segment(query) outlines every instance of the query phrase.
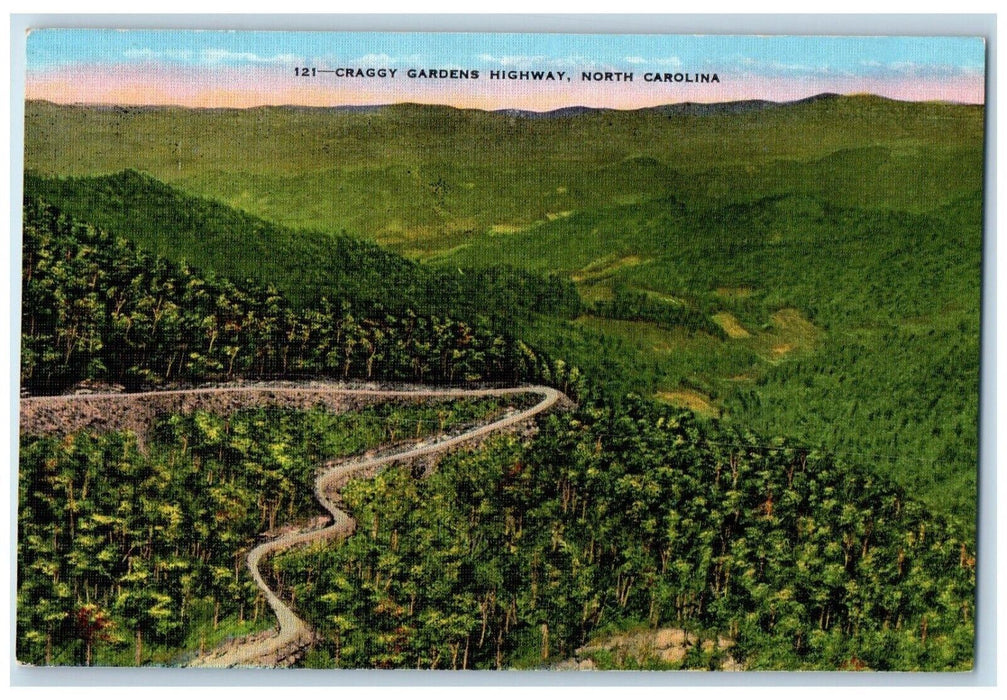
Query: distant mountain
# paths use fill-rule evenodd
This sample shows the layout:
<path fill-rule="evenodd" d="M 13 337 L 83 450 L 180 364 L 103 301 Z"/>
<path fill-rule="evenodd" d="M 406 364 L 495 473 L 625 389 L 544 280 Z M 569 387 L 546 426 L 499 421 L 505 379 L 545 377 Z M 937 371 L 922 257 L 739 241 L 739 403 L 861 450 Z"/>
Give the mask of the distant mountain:
<path fill-rule="evenodd" d="M 306 112 L 318 112 L 316 113 L 337 112 L 363 114 L 375 113 L 392 105 L 385 104 L 365 105 L 312 106 L 290 104 L 273 106 L 272 108 Z"/>
<path fill-rule="evenodd" d="M 716 114 L 737 114 L 811 103 L 843 97 L 836 93 L 821 93 L 813 96 L 791 101 L 745 100 L 712 103 L 682 102 L 630 110 L 617 110 L 629 112 L 648 112 L 669 115 L 705 116 Z M 599 112 L 616 111 L 610 108 L 599 108 L 584 106 L 572 106 L 541 112 L 517 109 L 506 109 L 494 110 L 495 114 L 531 119 L 576 117 L 581 115 Z"/>
<path fill-rule="evenodd" d="M 714 114 L 737 114 L 807 104 L 846 97 L 867 97 L 887 101 L 895 101 L 872 95 L 845 96 L 837 93 L 821 93 L 812 96 L 790 101 L 775 101 L 754 99 L 711 103 L 683 102 L 632 109 L 621 109 L 577 105 L 542 111 L 537 111 L 515 108 L 506 108 L 491 110 L 468 108 L 464 110 L 528 119 L 568 118 L 591 114 L 616 111 L 621 112 L 657 113 L 671 115 L 704 116 Z M 388 104 L 315 106 L 291 104 L 277 105 L 265 105 L 243 109 L 239 108 L 193 108 L 176 105 L 121 105 L 76 103 L 72 105 L 64 105 L 46 100 L 28 100 L 29 103 L 92 109 L 98 111 L 111 111 L 123 113 L 131 113 L 175 109 L 201 112 L 262 110 L 273 109 L 322 114 L 327 113 L 371 114 L 390 108 L 416 108 L 461 109 L 446 105 L 411 103 L 392 103 Z"/>
<path fill-rule="evenodd" d="M 597 108 L 585 106 L 571 106 L 542 112 L 517 109 L 504 109 L 494 110 L 493 113 L 508 116 L 533 119 L 540 118 L 562 118 L 573 117 L 596 112 L 611 111 L 606 108 Z"/>
<path fill-rule="evenodd" d="M 983 107 L 903 102 L 876 97 L 823 95 L 792 103 L 747 101 L 712 104 L 686 103 L 634 110 L 601 110 L 579 105 L 538 113 L 522 110 L 491 111 L 409 103 L 368 107 L 268 107 L 222 110 L 174 108 L 93 108 L 31 101 L 25 104 L 25 168 L 49 176 L 107 175 L 129 169 L 145 173 L 185 191 L 222 202 L 263 219 L 294 228 L 353 235 L 382 243 L 412 258 L 427 258 L 468 242 L 473 232 L 519 230 L 567 213 L 659 197 L 736 199 L 797 190 L 821 192 L 831 201 L 873 207 L 926 209 L 975 188 L 981 175 Z M 813 165 L 835 153 L 860 150 L 867 144 L 888 149 L 887 155 L 870 154 L 872 168 L 853 161 L 839 171 L 822 172 Z M 906 149 L 905 143 L 928 144 L 925 149 Z"/>
<path fill-rule="evenodd" d="M 685 102 L 659 106 L 645 110 L 667 115 L 704 116 L 719 114 L 738 114 L 783 107 L 790 103 L 784 103 L 762 100 L 745 100 L 740 101 L 721 103 L 703 103 Z"/>

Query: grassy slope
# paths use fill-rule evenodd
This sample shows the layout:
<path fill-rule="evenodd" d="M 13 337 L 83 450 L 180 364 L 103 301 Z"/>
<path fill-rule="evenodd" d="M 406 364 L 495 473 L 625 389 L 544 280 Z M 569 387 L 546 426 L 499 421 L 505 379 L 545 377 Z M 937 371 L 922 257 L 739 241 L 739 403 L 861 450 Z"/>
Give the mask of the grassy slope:
<path fill-rule="evenodd" d="M 837 203 L 922 210 L 980 186 L 982 108 L 907 104 L 863 97 L 825 99 L 773 110 L 707 116 L 665 115 L 656 111 L 627 112 L 601 111 L 570 118 L 532 119 L 430 106 L 401 105 L 367 113 L 311 109 L 264 108 L 245 110 L 71 108 L 36 102 L 26 104 L 26 165 L 44 174 L 83 175 L 133 168 L 280 223 L 329 231 L 343 230 L 421 255 L 452 247 L 468 234 L 499 226 L 526 225 L 558 213 L 643 200 L 668 193 L 720 202 L 793 191 L 817 194 Z"/>
<path fill-rule="evenodd" d="M 301 303 L 321 294 L 360 296 L 368 288 L 375 288 L 383 278 L 408 286 L 416 275 L 414 265 L 375 246 L 344 237 L 324 237 L 292 230 L 241 212 L 212 200 L 188 195 L 140 172 L 131 170 L 96 178 L 45 179 L 29 172 L 25 181 L 25 197 L 40 197 L 74 218 L 129 239 L 150 252 L 240 281 L 250 278 L 262 283 L 272 283 L 294 300 Z"/>
<path fill-rule="evenodd" d="M 688 116 L 646 112 L 596 112 L 573 118 L 530 119 L 405 104 L 368 113 L 267 108 L 241 111 L 75 109 L 40 103 L 27 104 L 27 166 L 47 174 L 103 173 L 131 167 L 278 222 L 327 230 L 345 230 L 443 265 L 504 263 L 571 276 L 586 299 L 607 298 L 616 282 L 721 314 L 739 337 L 723 341 L 637 323 L 584 317 L 572 322 L 539 320 L 528 336 L 622 388 L 678 396 L 691 391 L 733 420 L 860 454 L 934 502 L 968 516 L 974 507 L 976 394 L 983 110 L 979 107 L 900 103 L 868 97 L 824 99 L 781 108 L 730 115 Z"/>
<path fill-rule="evenodd" d="M 538 310 L 573 315 L 579 305 L 572 283 L 513 269 L 481 269 L 476 276 L 459 269 L 426 267 L 372 243 L 341 235 L 334 236 L 289 228 L 254 216 L 208 198 L 194 196 L 132 169 L 110 175 L 62 178 L 42 177 L 30 171 L 25 179 L 25 199 L 39 198 L 55 206 L 76 220 L 130 240 L 149 252 L 236 280 L 252 279 L 261 284 L 272 284 L 296 304 L 310 303 L 325 295 L 332 301 L 348 302 L 365 311 L 379 304 L 384 311 L 409 307 L 417 311 L 470 319 L 481 315 L 499 317 Z M 563 303 L 571 308 L 562 312 Z M 504 301 L 505 289 L 511 293 Z"/>
<path fill-rule="evenodd" d="M 576 358 L 587 370 L 606 371 L 606 361 L 621 363 L 621 372 L 637 377 L 636 389 L 674 397 L 683 390 L 699 390 L 731 419 L 766 433 L 783 433 L 848 452 L 860 461 L 874 462 L 931 502 L 972 518 L 975 493 L 981 199 L 975 194 L 921 215 L 837 207 L 807 196 L 776 197 L 725 207 L 692 210 L 670 199 L 631 206 L 600 208 L 509 235 L 486 235 L 438 260 L 443 263 L 474 265 L 490 260 L 560 271 L 578 280 L 584 298 L 602 298 L 616 283 L 681 300 L 721 317 L 727 314 L 736 337 L 721 341 L 708 335 L 663 331 L 652 324 L 581 317 L 577 322 L 539 326 L 537 343 L 561 353 L 591 347 Z M 592 343 L 595 332 L 623 343 Z"/>

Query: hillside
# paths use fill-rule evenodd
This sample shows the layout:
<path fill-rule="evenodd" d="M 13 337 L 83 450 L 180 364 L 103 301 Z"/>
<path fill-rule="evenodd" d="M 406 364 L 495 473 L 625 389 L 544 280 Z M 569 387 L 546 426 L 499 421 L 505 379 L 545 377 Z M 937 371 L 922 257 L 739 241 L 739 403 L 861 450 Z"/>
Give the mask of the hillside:
<path fill-rule="evenodd" d="M 693 640 L 683 659 L 642 668 L 717 669 L 731 656 L 749 670 L 873 668 L 878 670 L 965 669 L 971 668 L 974 562 L 957 523 L 932 513 L 892 484 L 848 463 L 779 440 L 766 446 L 754 435 L 697 423 L 689 413 L 631 400 L 618 408 L 595 403 L 545 421 L 532 441 L 496 439 L 477 452 L 452 455 L 427 479 L 417 480 L 401 469 L 350 484 L 343 492 L 348 507 L 365 527 L 339 548 L 283 554 L 276 567 L 276 579 L 291 596 L 304 602 L 304 614 L 325 636 L 305 663 L 316 667 L 537 668 L 570 657 L 593 638 L 618 629 L 676 627 Z M 611 656 L 594 655 L 607 668 L 641 668 Z M 725 640 L 719 650 L 706 640 Z"/>
<path fill-rule="evenodd" d="M 27 202 L 37 197 L 52 204 L 80 223 L 85 223 L 114 236 L 126 238 L 149 253 L 236 281 L 273 285 L 298 307 L 316 303 L 325 297 L 374 312 L 384 309 L 400 312 L 405 308 L 474 320 L 480 317 L 501 317 L 502 322 L 537 312 L 568 316 L 580 307 L 572 285 L 555 277 L 492 265 L 473 271 L 425 268 L 375 245 L 343 235 L 328 235 L 297 230 L 255 217 L 211 199 L 191 195 L 132 169 L 106 176 L 73 178 L 45 178 L 30 172 L 25 177 L 24 195 Z M 498 303 L 508 296 L 508 304 Z"/>
<path fill-rule="evenodd" d="M 512 333 L 579 368 L 613 397 L 633 391 L 743 425 L 839 450 L 888 474 L 935 505 L 972 520 L 975 507 L 983 108 L 970 106 L 901 103 L 873 97 L 830 96 L 789 104 L 682 105 L 632 112 L 582 109 L 538 116 L 402 104 L 363 110 L 272 108 L 244 110 L 132 109 L 26 105 L 26 165 L 41 174 L 100 174 L 74 179 L 29 178 L 28 185 L 85 219 L 176 259 L 186 257 L 224 275 L 256 276 L 297 298 L 328 288 L 365 305 L 399 308 L 406 297 L 417 310 L 472 319 L 490 316 L 497 331 Z M 338 235 L 315 235 L 288 225 L 376 240 L 434 265 L 420 266 Z M 139 168 L 166 182 L 133 172 L 108 174 L 120 168 Z M 114 135 L 124 147 L 113 151 L 102 145 Z"/>
<path fill-rule="evenodd" d="M 577 109 L 542 115 L 401 105 L 360 109 L 203 110 L 27 105 L 22 278 L 21 407 L 91 387 L 131 391 L 277 379 L 305 401 L 300 380 L 321 378 L 451 385 L 547 385 L 577 402 L 562 413 L 536 415 L 534 426 L 443 457 L 436 468 L 392 468 L 340 487 L 341 502 L 360 526 L 352 536 L 254 560 L 256 588 L 240 563 L 259 533 L 317 519 L 316 478 L 337 459 L 501 417 L 519 405 L 494 399 L 411 406 L 391 403 L 336 415 L 318 406 L 306 411 L 181 400 L 175 392 L 132 413 L 124 408 L 141 395 L 98 399 L 119 409 L 96 412 L 92 397 L 71 396 L 81 421 L 55 410 L 22 423 L 48 435 L 22 434 L 18 505 L 18 660 L 45 664 L 177 664 L 231 632 L 259 631 L 267 588 L 319 634 L 304 666 L 367 668 L 539 668 L 586 653 L 601 668 L 969 670 L 974 656 L 979 322 L 982 240 L 982 108 L 827 95 L 791 104 L 684 105 L 631 112 Z M 626 654 L 613 640 L 660 630 L 684 641 L 668 659 Z"/>
<path fill-rule="evenodd" d="M 61 394 L 80 382 L 117 383 L 130 390 L 176 384 L 263 377 L 323 377 L 451 383 L 486 381 L 514 383 L 549 370 L 551 362 L 511 335 L 500 335 L 485 318 L 470 322 L 447 316 L 427 315 L 404 303 L 397 312 L 324 297 L 312 305 L 296 308 L 272 286 L 234 282 L 143 251 L 127 240 L 75 219 L 40 199 L 28 199 L 23 207 L 21 374 L 22 393 Z"/>
<path fill-rule="evenodd" d="M 404 433 L 414 440 L 500 418 L 511 403 L 506 397 L 426 396 L 374 398 L 354 408 L 345 388 L 329 383 L 313 394 L 291 392 L 278 406 L 267 388 L 244 388 L 244 402 L 190 405 L 196 394 L 207 397 L 217 390 L 158 396 L 176 404 L 145 426 L 129 416 L 123 426 L 113 420 L 99 428 L 22 434 L 19 474 L 17 660 L 36 665 L 176 665 L 232 636 L 273 626 L 259 592 L 238 563 L 264 530 L 273 533 L 318 520 L 314 486 L 319 465 L 381 447 Z M 46 403 L 73 404 L 82 397 L 34 400 L 34 408 Z M 131 397 L 87 397 L 117 405 L 131 402 Z M 316 401 L 327 394 L 326 408 Z"/>
<path fill-rule="evenodd" d="M 26 168 L 48 175 L 108 174 L 131 168 L 278 223 L 374 239 L 414 256 L 450 249 L 474 233 L 525 226 L 561 213 L 669 195 L 720 202 L 740 201 L 787 192 L 818 194 L 837 204 L 924 211 L 981 187 L 983 107 L 904 103 L 867 96 L 831 97 L 754 111 L 596 110 L 545 118 L 417 105 L 396 105 L 362 111 L 270 107 L 242 110 L 78 107 L 39 102 L 26 103 Z"/>
<path fill-rule="evenodd" d="M 504 235 L 485 234 L 432 261 L 446 266 L 508 263 L 561 273 L 576 282 L 583 298 L 598 305 L 627 289 L 696 310 L 720 323 L 726 336 L 664 329 L 645 319 L 614 321 L 589 312 L 573 322 L 539 324 L 530 336 L 540 346 L 580 365 L 588 374 L 603 372 L 606 362 L 616 362 L 637 379 L 634 389 L 766 432 L 789 435 L 870 461 L 934 504 L 943 504 L 967 518 L 973 511 L 977 452 L 981 198 L 978 192 L 922 214 L 838 206 L 810 195 L 771 196 L 750 203 L 700 207 L 669 199 L 594 209 Z"/>

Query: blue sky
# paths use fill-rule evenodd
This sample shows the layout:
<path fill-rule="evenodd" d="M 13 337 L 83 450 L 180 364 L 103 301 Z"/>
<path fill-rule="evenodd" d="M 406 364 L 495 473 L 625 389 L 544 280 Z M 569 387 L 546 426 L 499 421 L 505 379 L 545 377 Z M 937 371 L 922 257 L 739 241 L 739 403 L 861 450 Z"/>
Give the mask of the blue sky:
<path fill-rule="evenodd" d="M 597 106 L 630 106 L 690 99 L 705 101 L 751 98 L 790 99 L 821 91 L 872 92 L 898 98 L 982 102 L 985 44 L 979 37 L 854 37 L 750 36 L 404 33 L 372 33 L 51 29 L 34 31 L 27 39 L 28 96 L 64 101 L 85 101 L 89 94 L 99 94 L 97 101 L 145 101 L 151 104 L 171 98 L 158 91 L 157 82 L 185 85 L 192 103 L 245 105 L 295 100 L 313 104 L 353 104 L 408 100 L 478 106 L 564 105 L 591 102 Z M 571 84 L 565 95 L 530 86 L 516 87 L 477 85 L 428 86 L 322 82 L 309 91 L 287 87 L 295 65 L 329 69 L 345 67 L 509 69 L 562 69 L 579 81 L 580 71 L 599 70 L 645 72 L 717 72 L 721 82 L 714 88 L 660 93 L 634 84 L 618 93 Z M 142 86 L 141 71 L 149 82 L 149 91 Z M 193 86 L 204 83 L 202 93 Z"/>
<path fill-rule="evenodd" d="M 365 63 L 383 56 L 388 64 L 400 63 L 489 67 L 503 60 L 511 65 L 587 64 L 616 67 L 677 65 L 700 68 L 757 68 L 783 74 L 801 74 L 810 71 L 861 73 L 882 70 L 906 71 L 910 65 L 941 70 L 983 70 L 985 46 L 980 38 L 958 37 L 782 37 L 518 34 L 364 34 L 316 32 L 254 32 L 111 30 L 42 30 L 31 33 L 27 41 L 29 70 L 44 70 L 76 63 L 98 64 L 131 63 L 145 59 L 193 65 L 226 63 L 291 62 Z"/>

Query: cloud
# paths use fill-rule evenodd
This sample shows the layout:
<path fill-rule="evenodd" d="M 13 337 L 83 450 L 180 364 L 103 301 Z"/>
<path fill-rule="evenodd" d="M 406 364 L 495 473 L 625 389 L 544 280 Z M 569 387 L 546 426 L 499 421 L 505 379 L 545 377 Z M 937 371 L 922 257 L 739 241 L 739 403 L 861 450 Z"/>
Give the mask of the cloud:
<path fill-rule="evenodd" d="M 296 64 L 305 62 L 303 57 L 288 53 L 265 56 L 250 52 L 235 52 L 224 49 L 204 49 L 200 55 L 203 60 L 210 63 L 246 63 L 269 64 Z"/>
<path fill-rule="evenodd" d="M 369 53 L 352 60 L 350 63 L 355 66 L 370 67 L 378 67 L 396 64 L 399 60 L 385 53 L 375 54 L 377 53 Z"/>
<path fill-rule="evenodd" d="M 577 55 L 562 57 L 555 57 L 544 55 L 504 55 L 496 56 L 482 52 L 474 57 L 480 61 L 509 68 L 526 69 L 530 68 L 551 69 L 575 69 L 579 68 L 588 69 L 606 67 L 597 61 L 583 56 Z"/>
<path fill-rule="evenodd" d="M 849 71 L 839 70 L 829 65 L 816 65 L 797 63 L 790 63 L 774 60 L 765 60 L 742 56 L 736 58 L 734 63 L 735 69 L 745 75 L 760 77 L 821 78 L 854 77 L 857 75 Z M 728 63 L 728 68 L 732 67 Z"/>
<path fill-rule="evenodd" d="M 155 50 L 148 48 L 142 48 L 138 49 L 127 49 L 123 51 L 123 55 L 127 58 L 133 59 L 150 60 L 164 60 L 187 61 L 193 60 L 194 55 L 190 50 L 177 49 Z"/>
<path fill-rule="evenodd" d="M 487 63 L 493 63 L 504 67 L 523 68 L 528 68 L 534 66 L 541 66 L 545 65 L 551 60 L 549 56 L 539 55 L 530 56 L 528 55 L 510 55 L 494 56 L 490 54 L 483 53 L 476 56 L 478 59 Z"/>
<path fill-rule="evenodd" d="M 680 58 L 673 56 L 655 59 L 654 59 L 653 63 L 663 66 L 667 66 L 678 67 L 682 66 L 682 62 Z"/>
<path fill-rule="evenodd" d="M 895 74 L 901 77 L 924 78 L 940 77 L 944 78 L 963 77 L 973 77 L 982 75 L 984 70 L 980 67 L 970 66 L 957 66 L 945 64 L 932 64 L 909 61 L 900 61 L 889 63 L 880 67 L 881 71 Z"/>
<path fill-rule="evenodd" d="M 735 61 L 735 66 L 744 73 L 757 76 L 831 79 L 840 78 L 902 79 L 968 79 L 983 76 L 983 67 L 953 65 L 905 60 L 892 62 L 883 62 L 871 59 L 862 60 L 853 66 L 841 68 L 830 65 L 818 65 L 738 57 Z"/>
<path fill-rule="evenodd" d="M 675 56 L 671 56 L 647 59 L 641 56 L 628 56 L 623 59 L 625 63 L 634 65 L 651 64 L 664 67 L 681 67 L 682 63 L 681 59 Z"/>
<path fill-rule="evenodd" d="M 236 52 L 218 48 L 205 49 L 198 53 L 187 49 L 155 49 L 144 47 L 123 50 L 123 56 L 131 60 L 154 61 L 169 61 L 189 63 L 200 62 L 204 63 L 217 64 L 225 63 L 230 64 L 246 63 L 263 64 L 296 64 L 305 62 L 303 57 L 288 53 L 269 55 L 262 55 L 251 52 Z"/>
<path fill-rule="evenodd" d="M 425 63 L 429 60 L 422 54 L 417 53 L 400 56 L 394 56 L 384 52 L 380 53 L 370 53 L 349 59 L 332 54 L 327 55 L 319 59 L 330 67 L 352 66 L 357 67 L 383 67 L 400 65 L 417 67 Z M 448 67 L 438 63 L 437 67 Z"/>

